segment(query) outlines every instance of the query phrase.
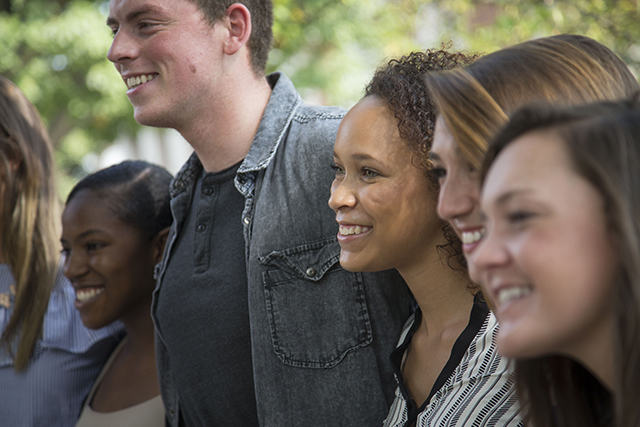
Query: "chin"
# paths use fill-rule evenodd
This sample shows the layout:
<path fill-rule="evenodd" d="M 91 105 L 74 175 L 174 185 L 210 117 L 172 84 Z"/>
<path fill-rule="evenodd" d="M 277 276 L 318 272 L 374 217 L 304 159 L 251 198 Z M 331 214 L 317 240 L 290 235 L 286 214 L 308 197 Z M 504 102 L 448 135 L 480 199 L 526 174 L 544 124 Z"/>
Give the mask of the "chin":
<path fill-rule="evenodd" d="M 172 127 L 170 123 L 166 120 L 164 120 L 162 116 L 148 111 L 144 111 L 144 109 L 140 107 L 134 107 L 134 119 L 140 124 L 146 126 L 164 128 L 168 128 Z"/>
<path fill-rule="evenodd" d="M 519 339 L 507 338 L 502 339 L 499 335 L 496 341 L 498 352 L 503 356 L 508 358 L 527 359 L 540 357 L 551 354 L 551 351 L 545 351 L 545 349 L 542 345 L 531 342 L 523 342 Z"/>
<path fill-rule="evenodd" d="M 342 256 L 342 252 L 340 258 L 340 263 L 343 269 L 352 272 L 375 272 L 382 271 L 388 268 L 381 268 L 377 263 L 373 262 L 367 262 L 359 261 L 350 257 Z"/>
<path fill-rule="evenodd" d="M 86 328 L 94 330 L 102 328 L 106 326 L 107 326 L 113 322 L 113 320 L 100 319 L 89 317 L 85 317 L 81 316 L 82 323 L 83 323 Z"/>
<path fill-rule="evenodd" d="M 107 325 L 103 325 L 101 322 L 97 322 L 93 319 L 90 319 L 82 318 L 81 320 L 86 328 L 94 330 L 99 329 Z"/>

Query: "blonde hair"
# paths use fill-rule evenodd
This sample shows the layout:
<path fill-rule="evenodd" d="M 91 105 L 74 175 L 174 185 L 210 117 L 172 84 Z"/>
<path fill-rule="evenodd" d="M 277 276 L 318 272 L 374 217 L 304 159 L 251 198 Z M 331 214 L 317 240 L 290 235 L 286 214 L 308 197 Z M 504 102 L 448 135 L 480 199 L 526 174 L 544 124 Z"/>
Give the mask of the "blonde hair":
<path fill-rule="evenodd" d="M 2 186 L 2 206 L 0 212 L 2 232 L 0 248 L 4 259 L 10 267 L 15 280 L 15 297 L 12 316 L 2 335 L 0 342 L 13 355 L 15 371 L 21 371 L 27 366 L 34 349 L 36 340 L 40 337 L 51 291 L 56 278 L 59 255 L 59 220 L 60 205 L 56 196 L 53 175 L 53 161 L 51 145 L 44 125 L 36 109 L 12 82 L 0 76 L 0 182 Z"/>
<path fill-rule="evenodd" d="M 624 62 L 605 46 L 587 37 L 575 35 L 560 35 L 528 41 L 490 54 L 463 69 L 431 73 L 426 77 L 428 89 L 440 116 L 444 119 L 460 150 L 470 164 L 479 170 L 490 141 L 518 108 L 526 104 L 546 101 L 561 105 L 575 105 L 598 101 L 613 100 L 630 95 L 640 87 Z"/>

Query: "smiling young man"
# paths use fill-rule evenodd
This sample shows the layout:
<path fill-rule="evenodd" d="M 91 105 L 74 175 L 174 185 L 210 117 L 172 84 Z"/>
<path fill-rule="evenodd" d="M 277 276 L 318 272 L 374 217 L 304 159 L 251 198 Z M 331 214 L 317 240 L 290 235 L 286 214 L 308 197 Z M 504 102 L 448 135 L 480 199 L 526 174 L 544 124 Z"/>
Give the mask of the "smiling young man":
<path fill-rule="evenodd" d="M 158 281 L 152 309 L 156 330 L 156 349 L 160 384 L 169 425 L 298 426 L 380 425 L 393 398 L 395 384 L 389 359 L 403 323 L 410 313 L 409 292 L 397 273 L 350 273 L 339 267 L 336 218 L 326 204 L 333 175 L 331 168 L 333 143 L 344 109 L 304 105 L 290 80 L 280 72 L 265 76 L 264 71 L 271 42 L 272 2 L 252 0 L 231 4 L 216 0 L 111 0 L 108 23 L 115 36 L 108 56 L 123 77 L 136 120 L 145 125 L 176 128 L 196 151 L 171 184 L 173 223 L 163 260 L 157 269 Z"/>

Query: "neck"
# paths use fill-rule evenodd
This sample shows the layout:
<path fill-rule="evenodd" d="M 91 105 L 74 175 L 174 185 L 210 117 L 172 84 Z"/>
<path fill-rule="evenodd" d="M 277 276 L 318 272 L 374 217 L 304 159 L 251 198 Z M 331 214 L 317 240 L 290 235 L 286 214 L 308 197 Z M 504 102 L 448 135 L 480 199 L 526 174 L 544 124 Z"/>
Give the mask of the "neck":
<path fill-rule="evenodd" d="M 228 78 L 224 84 L 235 89 L 231 91 L 227 90 L 228 96 L 214 99 L 207 105 L 201 108 L 198 117 L 194 117 L 188 124 L 178 130 L 194 149 L 206 172 L 218 172 L 235 164 L 244 159 L 249 151 L 271 93 L 271 89 L 265 77 L 256 77 L 250 68 L 241 72 L 228 74 Z"/>
<path fill-rule="evenodd" d="M 614 322 L 613 318 L 602 319 L 600 323 L 592 328 L 592 333 L 580 343 L 574 343 L 573 348 L 568 353 L 582 364 L 612 393 L 615 389 L 615 381 L 614 341 L 613 334 Z"/>
<path fill-rule="evenodd" d="M 449 326 L 461 322 L 467 323 L 473 303 L 473 295 L 469 289 L 471 282 L 467 275 L 464 271 L 456 271 L 449 267 L 446 259 L 441 259 L 435 244 L 427 257 L 420 262 L 398 270 L 413 294 L 422 313 L 422 322 L 429 332 L 437 333 L 445 329 Z"/>
<path fill-rule="evenodd" d="M 120 319 L 124 325 L 128 338 L 128 345 L 133 349 L 137 349 L 143 351 L 148 351 L 149 347 L 153 353 L 154 349 L 154 327 L 151 315 L 151 295 L 149 299 L 142 303 L 135 309 Z"/>

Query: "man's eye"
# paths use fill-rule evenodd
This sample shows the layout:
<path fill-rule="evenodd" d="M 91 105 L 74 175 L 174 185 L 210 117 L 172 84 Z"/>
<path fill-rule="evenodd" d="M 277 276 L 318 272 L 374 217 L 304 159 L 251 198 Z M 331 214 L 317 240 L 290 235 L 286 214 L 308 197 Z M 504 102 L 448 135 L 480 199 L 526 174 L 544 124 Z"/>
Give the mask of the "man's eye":
<path fill-rule="evenodd" d="M 139 30 L 143 30 L 142 31 L 151 29 L 156 26 L 156 24 L 152 22 L 141 21 L 143 22 L 139 22 L 138 27 Z"/>

